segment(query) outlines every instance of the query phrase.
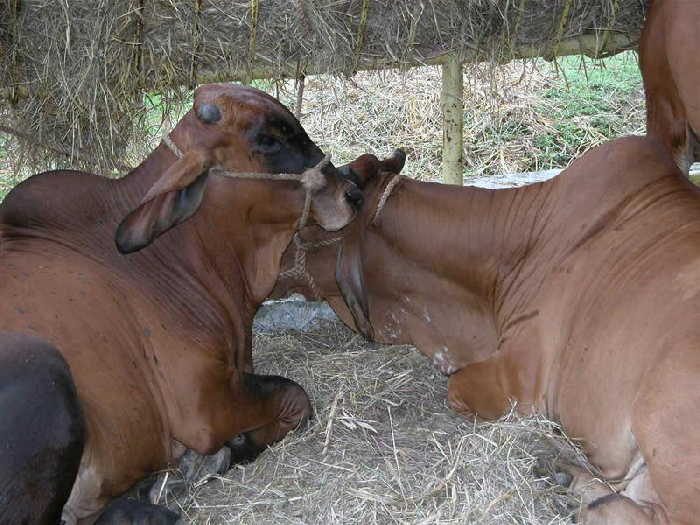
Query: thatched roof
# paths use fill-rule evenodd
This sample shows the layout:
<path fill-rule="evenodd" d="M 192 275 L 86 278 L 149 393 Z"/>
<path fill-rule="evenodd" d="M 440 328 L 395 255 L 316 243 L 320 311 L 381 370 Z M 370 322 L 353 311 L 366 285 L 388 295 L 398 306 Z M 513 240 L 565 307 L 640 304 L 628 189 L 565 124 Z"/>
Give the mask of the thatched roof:
<path fill-rule="evenodd" d="M 635 47 L 643 17 L 645 0 L 161 0 L 73 0 L 69 3 L 47 0 L 7 0 L 0 4 L 0 75 L 5 81 L 0 90 L 0 131 L 14 130 L 28 153 L 65 164 L 66 154 L 73 155 L 72 163 L 108 167 L 122 160 L 125 146 L 139 136 L 145 127 L 143 93 L 163 90 L 172 95 L 203 82 L 323 73 L 350 75 L 356 70 L 438 63 L 447 53 L 455 53 L 466 61 L 507 61 L 514 58 L 582 53 L 599 56 Z"/>

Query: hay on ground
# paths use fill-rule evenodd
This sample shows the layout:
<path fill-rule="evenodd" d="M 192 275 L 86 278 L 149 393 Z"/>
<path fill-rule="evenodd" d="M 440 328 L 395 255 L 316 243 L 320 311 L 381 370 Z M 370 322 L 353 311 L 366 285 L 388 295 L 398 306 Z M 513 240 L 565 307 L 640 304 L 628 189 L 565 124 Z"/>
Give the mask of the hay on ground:
<path fill-rule="evenodd" d="M 144 95 L 162 91 L 166 108 L 181 99 L 187 89 L 206 81 L 261 77 L 270 78 L 318 73 L 351 75 L 357 70 L 434 63 L 451 52 L 466 60 L 502 62 L 521 56 L 547 56 L 584 52 L 599 55 L 635 47 L 643 17 L 645 0 L 481 0 L 468 2 L 453 0 L 296 0 L 233 1 L 227 0 L 108 0 L 60 2 L 45 0 L 11 0 L 0 3 L 0 75 L 5 81 L 0 93 L 0 130 L 16 132 L 26 163 L 35 165 L 66 161 L 103 171 L 123 162 L 127 145 L 141 140 L 150 125 Z"/>
<path fill-rule="evenodd" d="M 275 523 L 307 524 L 448 523 L 508 524 L 569 523 L 578 508 L 578 501 L 535 470 L 539 458 L 578 454 L 555 424 L 538 417 L 524 418 L 512 414 L 497 422 L 471 422 L 450 411 L 446 403 L 446 378 L 437 373 L 425 358 L 411 347 L 382 345 L 367 342 L 337 322 L 327 324 L 311 333 L 292 332 L 255 335 L 254 352 L 257 373 L 278 373 L 298 381 L 310 395 L 316 414 L 310 429 L 293 434 L 264 453 L 252 464 L 235 467 L 223 476 L 190 485 L 186 494 L 164 502 L 181 512 L 188 522 L 260 524 Z"/>
<path fill-rule="evenodd" d="M 570 60 L 567 69 L 583 76 L 607 75 L 606 85 L 583 79 L 570 93 L 564 69 L 542 61 L 518 61 L 493 69 L 486 64 L 471 66 L 465 76 L 464 94 L 464 141 L 465 181 L 498 177 L 507 186 L 509 174 L 564 167 L 588 149 L 621 135 L 645 133 L 645 108 L 641 77 L 637 72 L 633 89 L 622 89 L 630 80 L 625 75 L 630 69 L 637 71 L 637 56 L 631 52 L 614 59 L 615 63 L 593 63 L 589 60 Z M 307 77 L 300 120 L 305 129 L 324 151 L 331 154 L 337 165 L 347 162 L 366 152 L 388 155 L 398 146 L 407 151 L 407 163 L 402 173 L 420 180 L 440 180 L 442 130 L 439 104 L 440 88 L 440 67 L 428 66 L 407 71 L 361 72 L 349 80 L 326 76 Z M 267 89 L 289 107 L 294 106 L 294 82 L 290 80 Z M 604 102 L 591 109 L 591 102 L 583 97 L 587 92 L 604 93 Z M 575 136 L 561 129 L 575 129 Z M 568 93 L 566 101 L 559 98 Z"/>

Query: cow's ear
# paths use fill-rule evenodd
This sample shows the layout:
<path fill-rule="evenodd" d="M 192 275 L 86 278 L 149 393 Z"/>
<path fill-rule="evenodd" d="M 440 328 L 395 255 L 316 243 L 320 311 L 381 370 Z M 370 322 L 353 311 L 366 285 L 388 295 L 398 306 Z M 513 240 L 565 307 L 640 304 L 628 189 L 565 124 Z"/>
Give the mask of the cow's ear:
<path fill-rule="evenodd" d="M 370 341 L 374 338 L 373 328 L 370 319 L 368 298 L 365 285 L 364 266 L 364 239 L 366 226 L 360 220 L 356 220 L 349 226 L 350 230 L 344 237 L 340 246 L 336 266 L 336 280 L 344 300 L 353 317 L 357 329 Z"/>
<path fill-rule="evenodd" d="M 158 179 L 147 193 L 139 206 L 124 218 L 117 229 L 115 241 L 120 253 L 129 253 L 137 251 L 147 246 L 163 233 L 192 216 L 197 210 L 203 198 L 210 162 L 209 155 L 203 151 L 196 150 L 188 153 L 169 167 L 163 175 Z"/>

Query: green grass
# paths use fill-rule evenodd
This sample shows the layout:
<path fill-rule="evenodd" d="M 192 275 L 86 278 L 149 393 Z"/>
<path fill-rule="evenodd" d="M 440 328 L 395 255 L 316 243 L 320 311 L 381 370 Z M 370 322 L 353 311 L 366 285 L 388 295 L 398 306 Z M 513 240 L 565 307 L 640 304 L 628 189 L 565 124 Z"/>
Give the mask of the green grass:
<path fill-rule="evenodd" d="M 592 145 L 626 134 L 643 132 L 643 106 L 642 83 L 635 54 L 625 53 L 600 61 L 570 57 L 561 58 L 558 64 L 559 81 L 544 91 L 540 110 L 545 118 L 551 121 L 551 129 L 538 134 L 533 141 L 538 151 L 533 163 L 540 166 L 559 167 L 566 165 L 574 156 Z"/>
<path fill-rule="evenodd" d="M 470 86 L 465 89 L 464 135 L 465 139 L 465 178 L 470 178 L 563 167 L 586 150 L 608 140 L 628 134 L 644 133 L 644 104 L 642 83 L 635 53 L 627 52 L 602 60 L 595 60 L 579 57 L 561 57 L 556 64 L 543 61 L 517 61 L 497 71 L 494 80 L 488 77 L 474 88 Z M 467 74 L 468 80 L 479 74 L 478 70 Z"/>

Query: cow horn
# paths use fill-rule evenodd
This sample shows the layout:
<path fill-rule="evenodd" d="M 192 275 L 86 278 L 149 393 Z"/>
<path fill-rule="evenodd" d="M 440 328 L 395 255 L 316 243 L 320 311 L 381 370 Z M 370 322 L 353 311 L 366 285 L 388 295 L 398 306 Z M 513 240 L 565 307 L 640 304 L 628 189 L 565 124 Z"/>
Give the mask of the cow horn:
<path fill-rule="evenodd" d="M 403 168 L 405 164 L 406 158 L 406 154 L 404 150 L 398 148 L 394 150 L 394 151 L 391 157 L 382 161 L 383 169 L 392 173 L 399 174 Z"/>
<path fill-rule="evenodd" d="M 210 103 L 206 103 L 199 106 L 196 111 L 198 118 L 203 122 L 207 124 L 215 123 L 220 120 L 221 116 L 221 112 L 218 106 Z"/>

